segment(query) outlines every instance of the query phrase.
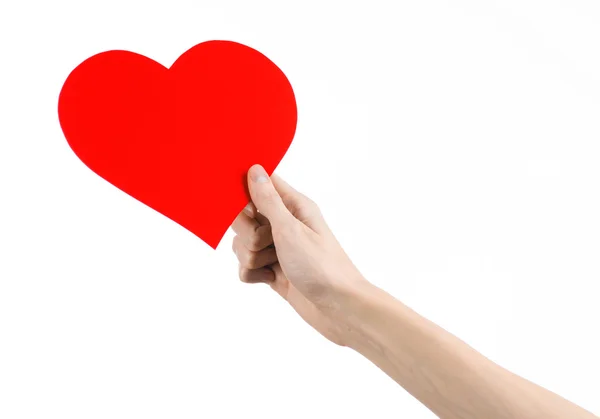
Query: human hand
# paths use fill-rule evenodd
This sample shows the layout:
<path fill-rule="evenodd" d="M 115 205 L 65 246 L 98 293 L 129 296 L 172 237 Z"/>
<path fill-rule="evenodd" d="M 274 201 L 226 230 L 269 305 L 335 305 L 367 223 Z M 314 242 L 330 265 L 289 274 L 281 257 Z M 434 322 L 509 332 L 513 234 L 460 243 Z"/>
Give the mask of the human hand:
<path fill-rule="evenodd" d="M 498 418 L 595 418 L 593 414 L 549 391 L 503 369 L 440 327 L 422 317 L 393 297 L 365 280 L 351 262 L 329 229 L 316 205 L 275 175 L 269 178 L 262 167 L 255 165 L 249 171 L 248 181 L 252 203 L 234 221 L 233 228 L 236 233 L 232 247 L 240 262 L 240 279 L 248 283 L 265 282 L 286 299 L 302 318 L 323 335 L 335 343 L 355 349 L 369 359 L 441 418 L 475 417 Z"/>
<path fill-rule="evenodd" d="M 292 306 L 303 319 L 327 338 L 340 345 L 346 345 L 347 327 L 335 311 L 344 295 L 366 282 L 340 246 L 327 225 L 315 203 L 291 187 L 275 174 L 269 179 L 262 166 L 256 165 L 249 170 L 248 183 L 252 202 L 238 216 L 231 226 L 236 234 L 233 240 L 233 249 L 240 263 L 239 275 L 241 280 L 248 283 L 267 283 Z"/>

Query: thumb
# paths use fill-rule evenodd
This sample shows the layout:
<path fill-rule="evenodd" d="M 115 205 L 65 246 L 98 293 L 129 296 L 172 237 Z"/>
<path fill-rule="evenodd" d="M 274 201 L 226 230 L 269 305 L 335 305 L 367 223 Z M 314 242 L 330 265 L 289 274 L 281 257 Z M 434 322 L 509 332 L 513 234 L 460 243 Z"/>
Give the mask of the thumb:
<path fill-rule="evenodd" d="M 260 213 L 266 217 L 273 226 L 280 225 L 287 222 L 294 218 L 284 204 L 280 196 L 263 167 L 259 165 L 253 165 L 248 172 L 248 182 L 249 190 L 252 201 Z"/>

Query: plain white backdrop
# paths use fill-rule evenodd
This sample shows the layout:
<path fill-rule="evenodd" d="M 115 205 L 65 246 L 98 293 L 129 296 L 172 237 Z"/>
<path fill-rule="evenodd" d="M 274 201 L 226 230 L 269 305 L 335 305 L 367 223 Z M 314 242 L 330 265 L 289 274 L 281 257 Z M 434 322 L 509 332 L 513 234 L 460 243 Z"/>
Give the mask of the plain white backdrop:
<path fill-rule="evenodd" d="M 57 100 L 62 83 L 73 68 L 90 55 L 110 49 L 124 49 L 144 54 L 169 67 L 182 52 L 204 40 L 225 39 L 244 43 L 264 53 L 286 73 L 296 92 L 299 114 L 297 135 L 277 172 L 318 203 L 342 244 L 366 277 L 508 369 L 554 391 L 596 413 L 600 412 L 599 316 L 600 236 L 600 2 L 592 0 L 412 1 L 211 1 L 3 1 L 0 5 L 0 418 L 307 418 L 432 418 L 432 414 L 369 362 L 349 350 L 332 345 L 307 326 L 269 287 L 240 284 L 229 232 L 216 252 L 178 225 L 127 196 L 87 169 L 70 150 L 57 122 Z"/>

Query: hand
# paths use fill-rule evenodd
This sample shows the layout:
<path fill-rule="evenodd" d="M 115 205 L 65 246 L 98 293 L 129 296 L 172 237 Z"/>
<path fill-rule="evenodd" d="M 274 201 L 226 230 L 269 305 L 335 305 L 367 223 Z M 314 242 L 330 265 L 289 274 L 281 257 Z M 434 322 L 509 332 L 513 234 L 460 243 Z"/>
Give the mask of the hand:
<path fill-rule="evenodd" d="M 329 229 L 315 204 L 276 176 L 269 178 L 262 167 L 254 165 L 249 172 L 249 186 L 252 202 L 234 221 L 233 228 L 236 233 L 232 247 L 240 262 L 240 279 L 250 283 L 262 282 L 270 284 L 311 326 L 335 343 L 353 348 L 369 359 L 441 418 L 473 417 L 498 418 L 595 418 L 592 414 L 548 391 L 503 369 L 443 329 L 422 317 L 388 294 L 367 282 L 353 265 Z"/>
<path fill-rule="evenodd" d="M 336 315 L 337 299 L 342 297 L 346 291 L 366 282 L 344 252 L 327 225 L 315 203 L 291 187 L 275 174 L 269 179 L 262 166 L 256 165 L 249 170 L 248 181 L 252 201 L 236 219 L 232 226 L 236 235 L 233 241 L 233 249 L 240 263 L 240 280 L 249 283 L 267 283 L 292 306 L 303 319 L 328 339 L 340 345 L 346 345 L 347 326 Z"/>

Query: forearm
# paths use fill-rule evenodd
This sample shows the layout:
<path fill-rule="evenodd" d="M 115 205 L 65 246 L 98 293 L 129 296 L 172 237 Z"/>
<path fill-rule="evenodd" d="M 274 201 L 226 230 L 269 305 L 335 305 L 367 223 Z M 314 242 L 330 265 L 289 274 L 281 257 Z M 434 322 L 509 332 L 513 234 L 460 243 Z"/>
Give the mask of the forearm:
<path fill-rule="evenodd" d="M 339 314 L 349 331 L 347 339 L 348 345 L 373 362 L 410 393 L 443 419 L 484 418 L 495 419 L 506 418 L 568 418 L 572 419 L 597 417 L 557 395 L 511 373 L 500 367 L 443 329 L 419 315 L 383 291 L 367 283 L 342 293 Z"/>

